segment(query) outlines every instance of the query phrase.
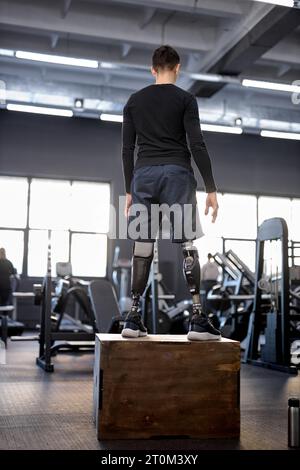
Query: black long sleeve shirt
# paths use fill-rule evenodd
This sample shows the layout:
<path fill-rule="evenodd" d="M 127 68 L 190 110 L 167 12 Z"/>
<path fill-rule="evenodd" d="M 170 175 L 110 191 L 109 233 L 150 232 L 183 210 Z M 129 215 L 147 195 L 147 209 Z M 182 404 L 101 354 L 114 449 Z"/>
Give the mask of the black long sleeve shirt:
<path fill-rule="evenodd" d="M 153 84 L 131 95 L 124 108 L 122 134 L 122 158 L 126 192 L 130 194 L 130 187 L 134 169 L 142 166 L 166 164 L 176 164 L 191 169 L 191 153 L 204 181 L 206 192 L 214 192 L 216 188 L 212 171 L 210 158 L 201 131 L 197 101 L 193 95 L 172 84 Z M 134 153 L 136 142 L 138 146 L 137 160 L 134 166 Z M 190 146 L 188 147 L 186 135 Z"/>

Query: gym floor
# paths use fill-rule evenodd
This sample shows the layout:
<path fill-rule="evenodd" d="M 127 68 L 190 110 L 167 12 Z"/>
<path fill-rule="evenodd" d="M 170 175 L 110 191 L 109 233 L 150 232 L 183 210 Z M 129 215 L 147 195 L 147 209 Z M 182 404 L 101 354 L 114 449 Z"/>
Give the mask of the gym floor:
<path fill-rule="evenodd" d="M 54 358 L 55 370 L 54 374 L 47 374 L 35 365 L 38 343 L 22 342 L 8 344 L 7 364 L 0 367 L 0 449 L 20 450 L 35 449 L 87 450 L 91 449 L 128 450 L 175 450 L 238 449 L 287 450 L 287 398 L 300 392 L 300 377 L 242 364 L 241 377 L 241 433 L 240 440 L 188 440 L 190 439 L 108 441 L 98 442 L 92 417 L 93 353 L 72 354 L 62 353 Z"/>

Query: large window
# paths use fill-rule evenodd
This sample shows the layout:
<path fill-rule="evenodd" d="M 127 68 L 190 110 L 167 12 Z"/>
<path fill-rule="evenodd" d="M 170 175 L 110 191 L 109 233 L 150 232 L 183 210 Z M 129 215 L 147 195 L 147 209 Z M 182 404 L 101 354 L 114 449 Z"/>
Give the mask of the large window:
<path fill-rule="evenodd" d="M 208 253 L 222 252 L 223 248 L 227 251 L 231 249 L 247 264 L 250 269 L 254 270 L 255 262 L 255 240 L 257 232 L 257 197 L 250 195 L 224 194 L 218 194 L 219 210 L 219 216 L 214 224 L 211 223 L 211 215 L 205 216 L 204 213 L 207 194 L 203 192 L 197 192 L 197 199 L 202 226 L 205 235 L 197 243 L 201 265 L 206 262 Z"/>
<path fill-rule="evenodd" d="M 72 235 L 72 241 L 71 260 L 74 274 L 79 273 L 83 276 L 105 276 L 106 272 L 107 252 L 107 236 L 100 234 L 79 234 L 77 233 Z"/>
<path fill-rule="evenodd" d="M 287 223 L 289 228 L 291 224 L 291 199 L 287 198 L 269 197 L 258 197 L 258 221 L 260 225 L 264 220 L 275 217 L 279 217 L 284 218 Z"/>
<path fill-rule="evenodd" d="M 42 276 L 45 274 L 47 266 L 48 231 L 49 230 L 29 230 L 28 255 L 28 276 Z M 69 260 L 69 233 L 66 231 L 58 231 L 54 230 L 50 232 L 51 252 L 52 275 L 55 275 L 56 271 L 56 262 L 65 262 Z"/>
<path fill-rule="evenodd" d="M 256 245 L 256 241 L 240 240 L 225 239 L 225 252 L 231 250 L 247 265 L 249 269 L 253 272 L 255 271 L 255 261 Z"/>
<path fill-rule="evenodd" d="M 75 231 L 108 233 L 109 228 L 109 214 L 110 192 L 110 186 L 107 184 L 97 184 L 81 182 L 74 182 L 72 186 L 71 196 L 70 213 L 70 229 Z"/>
<path fill-rule="evenodd" d="M 216 252 L 222 253 L 223 249 L 222 248 L 222 239 L 219 237 L 211 237 L 209 236 L 205 235 L 199 239 L 195 241 L 195 245 L 197 246 L 199 254 L 200 265 L 202 266 L 203 264 L 207 262 L 207 254 L 209 253 L 214 254 L 218 253 Z"/>
<path fill-rule="evenodd" d="M 36 277 L 44 276 L 46 271 L 47 255 L 47 249 L 50 235 L 51 244 L 52 274 L 55 275 L 57 261 L 71 261 L 74 276 L 100 277 L 106 275 L 107 253 L 107 235 L 109 228 L 110 188 L 109 183 L 97 183 L 77 181 L 54 180 L 37 178 L 30 180 L 26 178 L 20 178 L 0 177 L 0 202 L 1 206 L 0 229 L 0 245 L 6 248 L 8 258 L 12 261 L 18 272 Z"/>
<path fill-rule="evenodd" d="M 199 249 L 200 260 L 202 264 L 207 261 L 207 253 L 211 253 L 233 250 L 246 265 L 253 271 L 255 270 L 255 241 L 257 233 L 257 227 L 265 220 L 274 217 L 281 217 L 285 219 L 287 223 L 289 231 L 289 240 L 300 241 L 300 199 L 285 198 L 232 194 L 227 193 L 218 195 L 219 207 L 219 216 L 215 224 L 211 224 L 211 216 L 204 216 L 206 193 L 198 192 L 197 199 L 202 226 L 205 234 L 201 239 L 196 242 Z"/>
<path fill-rule="evenodd" d="M 70 215 L 71 183 L 67 181 L 60 181 L 41 179 L 32 179 L 30 186 L 29 227 L 32 229 L 46 229 L 59 230 L 68 229 L 70 225 Z"/>
<path fill-rule="evenodd" d="M 289 236 L 291 240 L 300 241 L 300 199 L 293 199 L 291 202 L 291 221 L 289 229 Z"/>
<path fill-rule="evenodd" d="M 9 177 L 0 176 L 0 247 L 6 248 L 7 256 L 13 263 L 19 273 L 34 277 L 43 277 L 46 271 L 48 239 L 49 233 L 51 237 L 52 274 L 55 275 L 56 263 L 60 261 L 71 261 L 74 276 L 99 277 L 106 275 L 107 255 L 107 240 L 110 222 L 109 218 L 110 204 L 110 184 L 103 183 L 35 178 Z M 208 252 L 214 253 L 232 249 L 253 272 L 255 268 L 255 240 L 258 226 L 266 219 L 273 217 L 283 217 L 288 225 L 290 240 L 300 242 L 300 199 L 223 193 L 218 196 L 220 209 L 218 218 L 215 224 L 211 224 L 211 216 L 204 216 L 206 193 L 198 191 L 197 198 L 201 222 L 205 236 L 197 241 L 201 263 L 206 262 Z"/>
<path fill-rule="evenodd" d="M 28 182 L 26 178 L 0 177 L 0 227 L 19 228 L 25 228 L 27 219 L 27 204 L 28 186 Z"/>
<path fill-rule="evenodd" d="M 5 230 L 0 229 L 0 247 L 4 247 L 6 251 L 6 255 L 8 259 L 12 262 L 18 273 L 22 272 L 23 265 L 24 243 L 24 232 L 21 230 Z"/>
<path fill-rule="evenodd" d="M 203 229 L 206 235 L 210 236 L 238 238 L 255 238 L 257 231 L 257 200 L 255 196 L 230 194 L 218 194 L 219 212 L 221 216 L 217 218 L 215 224 L 211 224 L 211 216 L 204 216 L 205 202 L 207 194 L 202 192 L 197 192 L 197 200 Z"/>

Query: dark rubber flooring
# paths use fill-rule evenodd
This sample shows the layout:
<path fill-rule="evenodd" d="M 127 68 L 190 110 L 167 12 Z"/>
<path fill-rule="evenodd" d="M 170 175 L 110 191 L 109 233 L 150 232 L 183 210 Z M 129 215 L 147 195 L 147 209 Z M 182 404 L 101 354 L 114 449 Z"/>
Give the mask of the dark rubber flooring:
<path fill-rule="evenodd" d="M 268 370 L 252 366 L 242 366 L 241 381 L 241 433 L 240 440 L 190 440 L 176 439 L 172 440 L 110 441 L 98 442 L 92 418 L 93 353 L 75 354 L 63 353 L 54 358 L 55 370 L 54 374 L 47 374 L 35 365 L 38 343 L 21 342 L 8 344 L 7 365 L 0 365 L 0 449 L 98 449 L 123 450 L 127 449 L 156 450 L 247 449 L 261 449 L 266 450 L 287 449 L 287 401 L 289 396 L 300 395 L 300 376 L 290 376 L 280 372 Z"/>

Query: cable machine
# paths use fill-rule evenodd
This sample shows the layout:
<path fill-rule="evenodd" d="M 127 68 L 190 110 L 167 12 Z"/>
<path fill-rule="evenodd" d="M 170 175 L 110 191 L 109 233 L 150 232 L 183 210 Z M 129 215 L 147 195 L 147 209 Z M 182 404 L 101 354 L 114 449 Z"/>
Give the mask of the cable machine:
<path fill-rule="evenodd" d="M 255 286 L 253 310 L 250 316 L 246 346 L 243 362 L 279 370 L 285 372 L 297 374 L 297 368 L 291 364 L 291 344 L 290 321 L 289 290 L 288 242 L 288 228 L 284 219 L 280 218 L 273 218 L 264 221 L 259 227 L 257 237 Z M 273 278 L 273 263 L 272 265 L 271 276 L 268 280 L 264 275 L 265 251 L 265 245 L 268 241 L 272 242 L 277 240 L 281 242 L 280 258 L 281 272 L 278 271 L 278 265 L 276 265 L 275 275 Z M 263 291 L 268 292 L 270 299 L 266 309 L 266 303 L 262 296 Z M 262 331 L 265 333 L 265 344 L 259 347 L 259 342 Z M 272 263 L 275 261 L 271 259 Z"/>

